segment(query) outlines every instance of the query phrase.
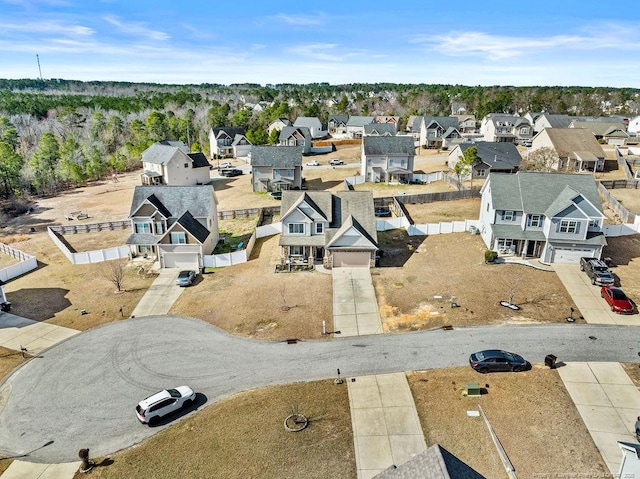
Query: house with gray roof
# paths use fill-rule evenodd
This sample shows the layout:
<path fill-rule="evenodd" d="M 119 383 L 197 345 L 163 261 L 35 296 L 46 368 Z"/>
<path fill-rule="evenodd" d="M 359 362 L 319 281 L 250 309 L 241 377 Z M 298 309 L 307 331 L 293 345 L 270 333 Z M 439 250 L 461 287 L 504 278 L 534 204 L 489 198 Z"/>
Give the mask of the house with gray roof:
<path fill-rule="evenodd" d="M 303 149 L 303 154 L 307 154 L 311 151 L 312 145 L 312 137 L 308 127 L 301 127 L 287 126 L 282 129 L 279 136 L 279 146 L 301 146 Z"/>
<path fill-rule="evenodd" d="M 213 187 L 209 184 L 200 186 L 137 186 L 134 191 L 129 215 L 132 231 L 126 242 L 134 253 L 155 258 L 161 268 L 175 268 L 199 270 L 203 265 L 203 256 L 212 254 L 219 238 L 218 229 L 217 201 Z"/>
<path fill-rule="evenodd" d="M 361 173 L 365 177 L 365 181 L 392 183 L 410 183 L 413 173 L 415 152 L 413 138 L 407 135 L 402 136 L 364 136 L 362 140 Z"/>
<path fill-rule="evenodd" d="M 210 146 L 211 150 L 211 154 L 213 158 L 231 158 L 241 156 L 248 156 L 247 154 L 250 150 L 251 143 L 246 139 L 244 127 L 223 127 L 221 128 L 212 128 L 209 133 Z M 237 154 L 238 150 L 238 145 L 245 146 L 249 146 L 249 148 L 241 148 L 240 154 Z"/>
<path fill-rule="evenodd" d="M 283 191 L 291 189 L 297 190 L 301 189 L 302 183 L 302 162 L 303 146 L 254 146 L 252 150 L 251 162 L 252 174 L 252 184 L 254 192 L 272 192 Z"/>
<path fill-rule="evenodd" d="M 483 118 L 480 128 L 480 132 L 483 136 L 484 141 L 499 142 L 509 142 L 519 144 L 530 140 L 533 136 L 533 127 L 527 118 L 514 115 L 504 114 L 490 113 Z"/>
<path fill-rule="evenodd" d="M 324 128 L 320 120 L 316 117 L 297 117 L 293 124 L 294 127 L 304 127 L 308 128 L 310 133 L 311 133 L 312 139 L 316 139 L 325 138 L 328 133 Z"/>
<path fill-rule="evenodd" d="M 370 124 L 374 123 L 374 116 L 351 116 L 348 120 L 346 126 L 346 133 L 348 137 L 356 139 L 362 138 L 364 134 L 364 126 Z"/>
<path fill-rule="evenodd" d="M 143 172 L 141 176 L 142 185 L 166 185 L 177 186 L 200 185 L 209 183 L 211 166 L 206 157 L 203 153 L 190 153 L 188 147 L 182 142 L 163 140 L 152 145 L 142 153 Z"/>
<path fill-rule="evenodd" d="M 376 226 L 374 211 L 373 194 L 369 191 L 344 191 L 333 193 L 326 191 L 283 191 L 281 210 L 282 233 L 280 237 L 281 259 L 281 266 L 322 264 L 327 269 L 342 267 L 360 267 L 367 268 L 375 266 L 375 254 L 378 249 Z"/>
<path fill-rule="evenodd" d="M 271 122 L 267 128 L 267 131 L 270 136 L 271 133 L 273 129 L 280 131 L 286 126 L 292 126 L 292 125 L 291 121 L 287 118 L 285 117 L 281 117 Z"/>
<path fill-rule="evenodd" d="M 570 124 L 569 128 L 583 128 L 591 131 L 597 140 L 602 140 L 609 144 L 624 145 L 629 136 L 627 132 L 627 126 L 621 121 L 614 119 L 601 121 L 574 121 Z"/>
<path fill-rule="evenodd" d="M 605 152 L 591 131 L 585 128 L 545 128 L 532 139 L 531 152 L 543 148 L 552 148 L 558 156 L 558 163 L 552 167 L 559 171 L 604 171 Z"/>
<path fill-rule="evenodd" d="M 397 467 L 393 466 L 374 476 L 374 479 L 486 479 L 484 476 L 476 471 L 439 444 L 434 444 L 425 451 L 416 455 L 403 464 Z"/>
<path fill-rule="evenodd" d="M 551 114 L 543 112 L 537 115 L 533 123 L 533 127 L 534 133 L 540 132 L 545 128 L 568 128 L 571 122 L 576 117 L 571 117 L 565 114 Z"/>
<path fill-rule="evenodd" d="M 520 171 L 515 174 L 490 173 L 481 190 L 481 204 L 479 222 L 480 233 L 487 248 L 500 254 L 515 255 L 521 257 L 537 258 L 544 263 L 578 263 L 581 256 L 599 258 L 606 243 L 603 231 L 605 216 L 593 175 L 530 172 Z"/>
<path fill-rule="evenodd" d="M 334 114 L 328 114 L 328 131 L 331 136 L 336 137 L 342 137 L 347 135 L 346 125 L 349 119 L 348 115 Z"/>
<path fill-rule="evenodd" d="M 448 159 L 448 166 L 450 170 L 453 170 L 460 159 L 468 148 L 475 146 L 480 160 L 477 164 L 472 167 L 468 175 L 475 179 L 476 178 L 485 179 L 491 172 L 515 173 L 519 168 L 522 158 L 516 146 L 512 143 L 490 142 L 479 141 L 474 143 L 470 142 L 459 143 L 449 154 Z"/>
<path fill-rule="evenodd" d="M 444 143 L 445 138 L 448 139 L 460 138 L 460 134 L 458 130 L 459 122 L 456 117 L 433 117 L 423 116 L 419 121 L 419 129 L 418 144 L 424 148 L 431 148 L 440 149 L 446 146 Z"/>
<path fill-rule="evenodd" d="M 373 123 L 369 124 L 363 126 L 363 132 L 365 136 L 396 136 L 396 125 L 393 123 Z"/>

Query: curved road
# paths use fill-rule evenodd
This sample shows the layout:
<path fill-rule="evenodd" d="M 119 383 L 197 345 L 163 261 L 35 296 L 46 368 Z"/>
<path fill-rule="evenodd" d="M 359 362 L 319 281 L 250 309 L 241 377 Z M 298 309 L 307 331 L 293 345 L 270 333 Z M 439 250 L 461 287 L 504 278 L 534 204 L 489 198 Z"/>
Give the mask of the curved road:
<path fill-rule="evenodd" d="M 171 422 L 152 428 L 139 424 L 134 413 L 135 404 L 144 397 L 162 388 L 188 384 L 199 393 L 199 404 L 211 403 L 238 392 L 261 386 L 333 378 L 338 367 L 344 377 L 467 365 L 470 352 L 493 347 L 514 350 L 533 362 L 543 362 L 545 354 L 554 353 L 560 361 L 601 361 L 632 362 L 638 360 L 639 327 L 566 324 L 474 327 L 448 331 L 440 330 L 311 341 L 296 343 L 255 341 L 231 336 L 204 322 L 175 316 L 158 316 L 131 319 L 106 325 L 75 336 L 57 345 L 25 364 L 0 385 L 0 456 L 20 456 L 27 461 L 51 463 L 76 461 L 79 448 L 89 447 L 93 456 L 105 455 L 140 442 Z"/>

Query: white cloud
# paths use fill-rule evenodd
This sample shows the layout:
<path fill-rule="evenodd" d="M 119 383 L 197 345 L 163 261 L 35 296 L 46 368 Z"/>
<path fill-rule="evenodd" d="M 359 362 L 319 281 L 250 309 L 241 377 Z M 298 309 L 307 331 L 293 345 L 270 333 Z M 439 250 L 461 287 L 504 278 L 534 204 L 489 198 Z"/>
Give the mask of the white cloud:
<path fill-rule="evenodd" d="M 102 18 L 106 21 L 106 22 L 116 27 L 121 32 L 128 35 L 146 38 L 157 41 L 161 41 L 171 39 L 170 35 L 164 32 L 150 29 L 146 23 L 142 22 L 126 22 L 120 21 L 115 15 L 109 15 Z"/>
<path fill-rule="evenodd" d="M 288 48 L 287 51 L 301 57 L 307 57 L 316 60 L 332 62 L 341 62 L 359 56 L 363 55 L 367 52 L 364 50 L 357 50 L 341 47 L 340 45 L 333 43 L 311 43 L 309 44 L 302 44 Z"/>
<path fill-rule="evenodd" d="M 95 32 L 92 28 L 80 25 L 63 23 L 58 21 L 28 21 L 30 22 L 10 23 L 0 23 L 0 28 L 6 31 L 21 32 L 26 32 L 32 34 L 58 34 L 74 36 L 89 36 L 94 34 Z"/>
<path fill-rule="evenodd" d="M 325 16 L 320 13 L 312 15 L 290 14 L 280 13 L 267 18 L 293 26 L 317 26 L 324 25 L 326 21 Z"/>

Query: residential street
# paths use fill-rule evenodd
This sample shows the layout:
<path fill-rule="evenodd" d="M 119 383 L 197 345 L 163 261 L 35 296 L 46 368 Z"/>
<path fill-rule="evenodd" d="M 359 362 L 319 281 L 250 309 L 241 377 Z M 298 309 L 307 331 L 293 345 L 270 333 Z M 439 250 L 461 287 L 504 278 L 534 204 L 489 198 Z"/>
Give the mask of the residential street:
<path fill-rule="evenodd" d="M 241 391 L 261 386 L 336 377 L 337 369 L 346 377 L 465 365 L 471 352 L 492 347 L 513 350 L 534 363 L 542 363 L 546 354 L 555 354 L 559 361 L 599 361 L 632 362 L 638 360 L 638 327 L 568 324 L 476 327 L 449 331 L 438 330 L 293 343 L 253 341 L 229 335 L 201 321 L 172 316 L 150 316 L 117 322 L 76 335 L 28 362 L 5 381 L 0 388 L 0 453 L 4 456 L 24 456 L 27 461 L 57 463 L 77 460 L 77 450 L 89 447 L 93 456 L 105 455 L 139 442 L 154 434 L 167 422 L 153 429 L 139 423 L 133 409 L 139 400 L 160 389 L 187 384 L 199 393 L 198 404 L 211 403 Z M 480 377 L 470 369 L 469 377 L 476 380 Z M 484 382 L 491 382 L 491 375 L 481 377 Z"/>

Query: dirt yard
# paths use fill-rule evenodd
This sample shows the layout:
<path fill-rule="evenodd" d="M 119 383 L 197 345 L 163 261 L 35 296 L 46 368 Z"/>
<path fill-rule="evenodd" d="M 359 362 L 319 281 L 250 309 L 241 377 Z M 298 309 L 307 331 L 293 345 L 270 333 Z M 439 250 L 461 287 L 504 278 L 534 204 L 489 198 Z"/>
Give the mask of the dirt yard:
<path fill-rule="evenodd" d="M 631 212 L 640 214 L 640 190 L 636 189 L 629 189 L 617 188 L 608 190 L 621 204 Z"/>
<path fill-rule="evenodd" d="M 611 270 L 626 294 L 637 303 L 640 303 L 640 234 L 625 236 L 607 238 L 608 246 L 605 247 L 602 257 L 609 257 L 612 261 L 612 265 Z"/>
<path fill-rule="evenodd" d="M 419 204 L 405 204 L 410 215 L 416 224 L 433 223 L 456 221 L 463 221 L 469 219 L 478 219 L 480 207 L 480 198 L 474 198 L 472 199 L 467 199 Z"/>
<path fill-rule="evenodd" d="M 532 370 L 521 373 L 497 373 L 481 375 L 466 367 L 416 372 L 408 375 L 427 445 L 438 443 L 486 477 L 493 479 L 507 479 L 506 473 L 482 416 L 469 418 L 466 411 L 482 411 L 491 424 L 514 467 L 519 479 L 532 479 L 536 477 L 608 477 L 609 472 L 557 372 L 535 363 Z M 481 397 L 467 397 L 462 394 L 467 382 L 478 382 L 484 390 Z"/>

